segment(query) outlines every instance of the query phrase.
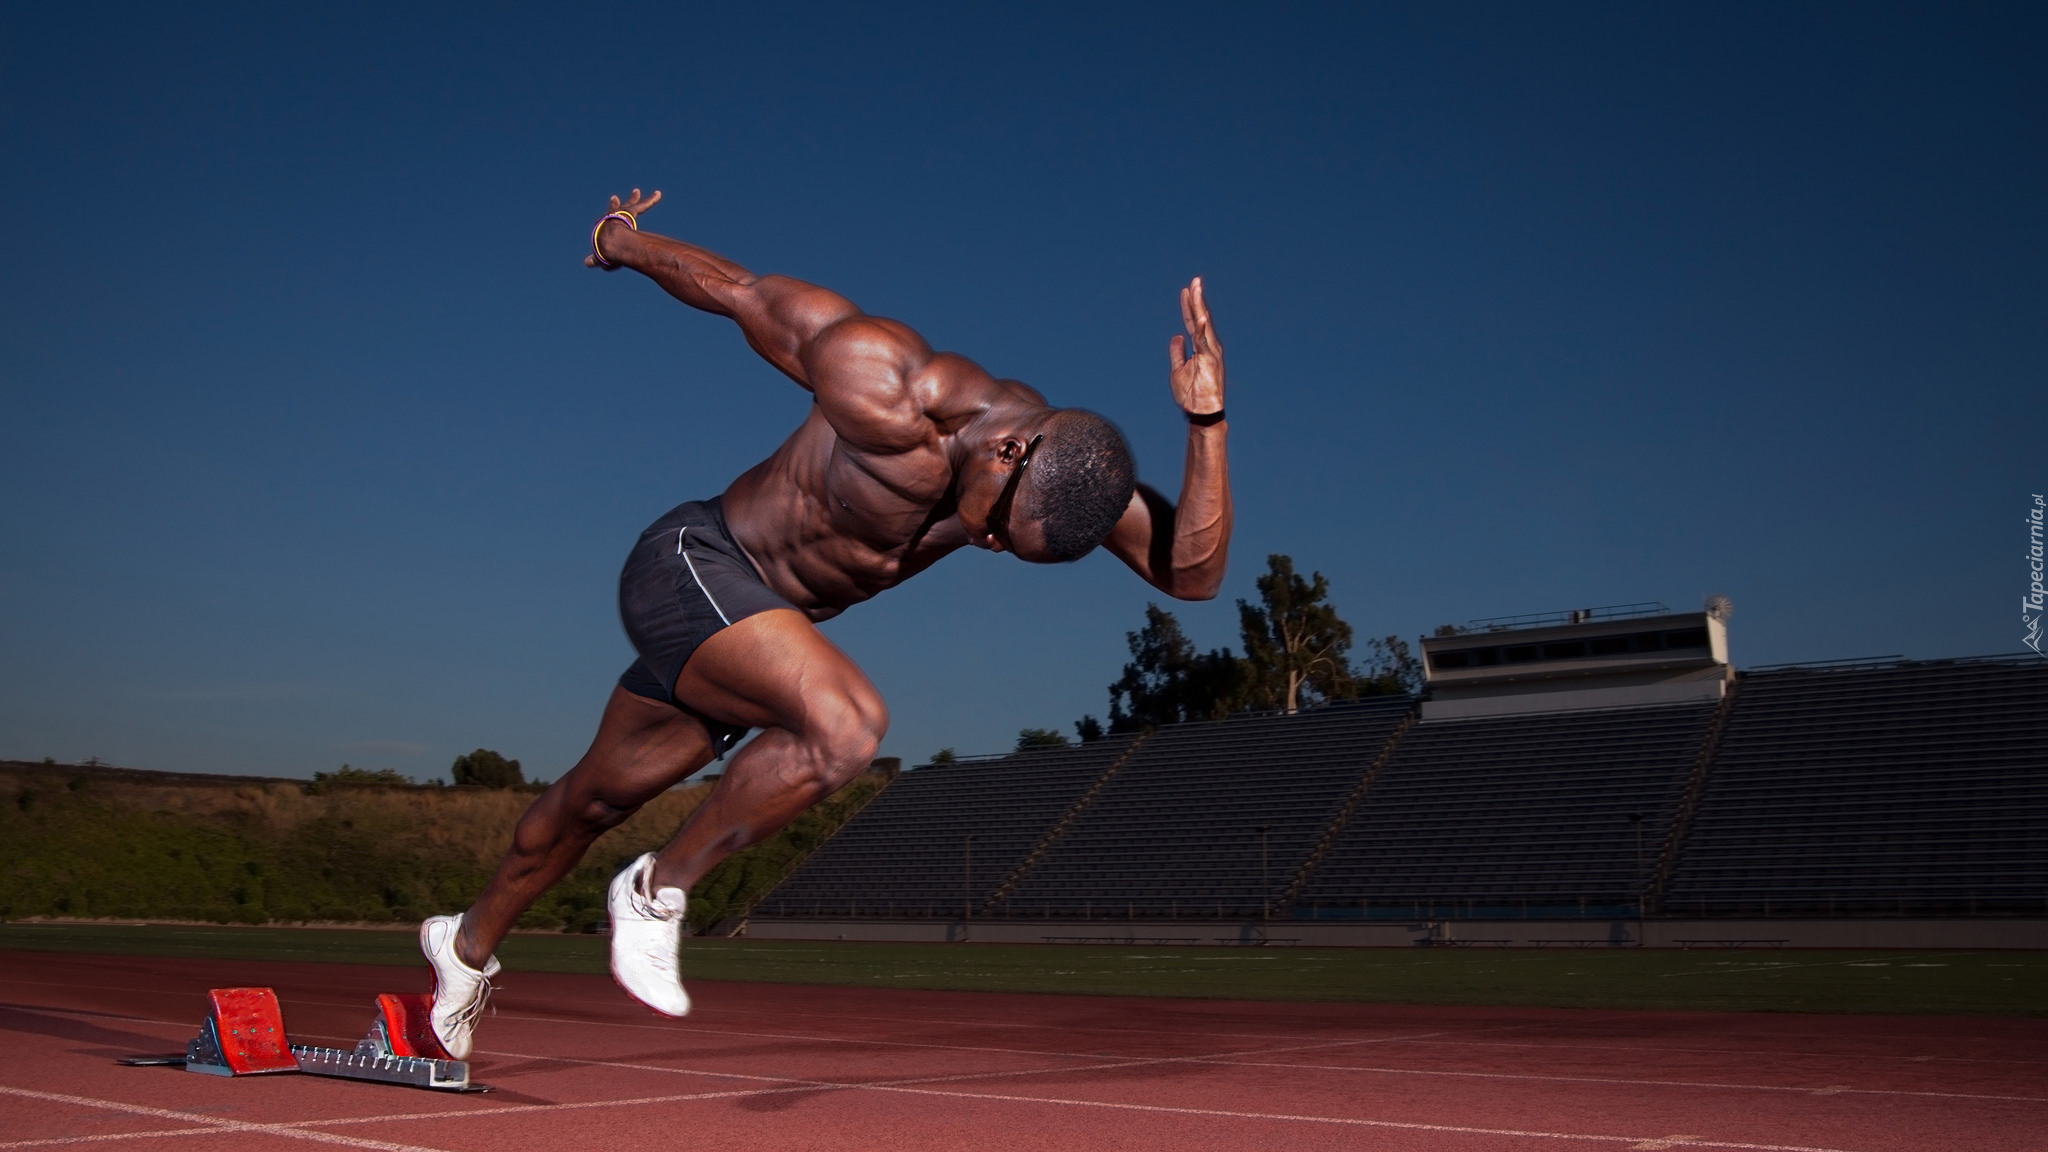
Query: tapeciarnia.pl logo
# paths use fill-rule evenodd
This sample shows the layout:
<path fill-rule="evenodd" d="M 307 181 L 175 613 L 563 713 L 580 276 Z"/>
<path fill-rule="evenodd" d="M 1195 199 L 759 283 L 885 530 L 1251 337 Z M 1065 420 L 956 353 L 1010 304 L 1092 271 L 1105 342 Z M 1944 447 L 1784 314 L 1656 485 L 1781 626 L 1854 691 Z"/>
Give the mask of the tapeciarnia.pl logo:
<path fill-rule="evenodd" d="M 2033 494 L 2033 505 L 2028 514 L 2030 545 L 2028 554 L 2031 580 L 2029 593 L 2023 598 L 2022 622 L 2025 629 L 2023 643 L 2038 654 L 2042 654 L 2041 644 L 2044 607 L 2044 542 L 2044 497 L 2040 494 Z"/>

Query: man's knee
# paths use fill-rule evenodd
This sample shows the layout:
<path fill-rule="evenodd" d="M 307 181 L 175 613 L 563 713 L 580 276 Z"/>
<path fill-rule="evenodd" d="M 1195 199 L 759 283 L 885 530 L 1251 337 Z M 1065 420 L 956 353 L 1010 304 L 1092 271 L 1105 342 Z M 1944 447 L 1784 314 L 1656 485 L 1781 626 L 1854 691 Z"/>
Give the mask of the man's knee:
<path fill-rule="evenodd" d="M 575 815 L 580 828 L 584 833 L 593 837 L 618 826 L 635 813 L 641 805 L 637 803 L 616 803 L 602 796 L 592 796 L 584 799 L 575 810 Z"/>
<path fill-rule="evenodd" d="M 814 709 L 804 738 L 812 750 L 817 783 L 829 792 L 843 785 L 873 762 L 889 723 L 887 707 L 878 694 L 863 685 L 863 689 L 837 693 Z"/>
<path fill-rule="evenodd" d="M 642 805 L 639 798 L 610 795 L 577 780 L 564 777 L 554 785 L 528 809 L 515 828 L 515 848 L 530 852 L 544 852 L 565 839 L 588 841 L 624 822 Z"/>

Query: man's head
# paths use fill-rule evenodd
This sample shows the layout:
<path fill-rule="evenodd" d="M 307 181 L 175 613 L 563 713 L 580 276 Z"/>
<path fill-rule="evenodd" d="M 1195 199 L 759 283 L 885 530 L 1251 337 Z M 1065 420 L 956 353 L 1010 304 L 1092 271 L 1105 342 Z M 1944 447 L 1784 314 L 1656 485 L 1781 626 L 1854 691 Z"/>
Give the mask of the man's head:
<path fill-rule="evenodd" d="M 996 453 L 1003 486 L 988 513 L 988 530 L 1003 546 L 1027 560 L 1050 563 L 1076 560 L 1100 544 L 1127 509 L 1136 486 L 1135 467 L 1128 445 L 1112 422 L 1083 409 L 1054 409 L 1035 424 L 1029 437 L 1007 437 Z"/>

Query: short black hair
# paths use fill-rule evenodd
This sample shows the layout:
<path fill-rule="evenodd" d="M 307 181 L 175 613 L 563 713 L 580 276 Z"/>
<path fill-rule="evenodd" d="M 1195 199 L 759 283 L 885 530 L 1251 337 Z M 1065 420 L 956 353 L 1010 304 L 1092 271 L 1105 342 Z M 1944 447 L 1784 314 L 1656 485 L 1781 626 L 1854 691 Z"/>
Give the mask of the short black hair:
<path fill-rule="evenodd" d="M 1045 545 L 1053 560 L 1063 562 L 1075 561 L 1101 544 L 1126 510 L 1136 487 L 1135 465 L 1127 441 L 1112 422 L 1093 412 L 1073 408 L 1057 410 L 1041 425 L 1045 439 L 1031 459 L 1019 496 L 1027 518 L 1041 523 Z"/>

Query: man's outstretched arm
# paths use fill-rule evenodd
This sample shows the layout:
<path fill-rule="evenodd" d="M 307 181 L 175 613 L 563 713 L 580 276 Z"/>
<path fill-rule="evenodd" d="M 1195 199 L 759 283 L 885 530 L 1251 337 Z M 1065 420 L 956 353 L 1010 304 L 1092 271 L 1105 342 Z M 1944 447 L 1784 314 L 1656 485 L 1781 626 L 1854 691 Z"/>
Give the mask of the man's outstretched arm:
<path fill-rule="evenodd" d="M 856 306 L 838 294 L 812 284 L 782 276 L 758 276 L 734 262 L 695 245 L 645 231 L 636 231 L 617 219 L 602 222 L 595 237 L 596 249 L 608 263 L 643 273 L 676 298 L 695 308 L 734 319 L 748 342 L 764 358 L 804 388 L 814 388 L 804 357 L 812 340 L 831 325 L 862 314 Z M 637 188 L 625 203 L 612 196 L 611 209 L 639 216 L 660 201 L 660 191 L 644 198 Z M 600 266 L 595 253 L 584 261 L 590 266 Z"/>
<path fill-rule="evenodd" d="M 1220 589 L 1225 571 L 1233 518 L 1226 452 L 1227 424 L 1223 420 L 1224 380 L 1223 355 L 1197 278 L 1180 295 L 1187 337 L 1175 336 L 1170 344 L 1171 384 L 1175 400 L 1190 419 L 1180 499 L 1177 506 L 1150 487 L 1140 484 L 1127 511 L 1104 544 L 1151 585 L 1180 600 L 1212 599 Z"/>

